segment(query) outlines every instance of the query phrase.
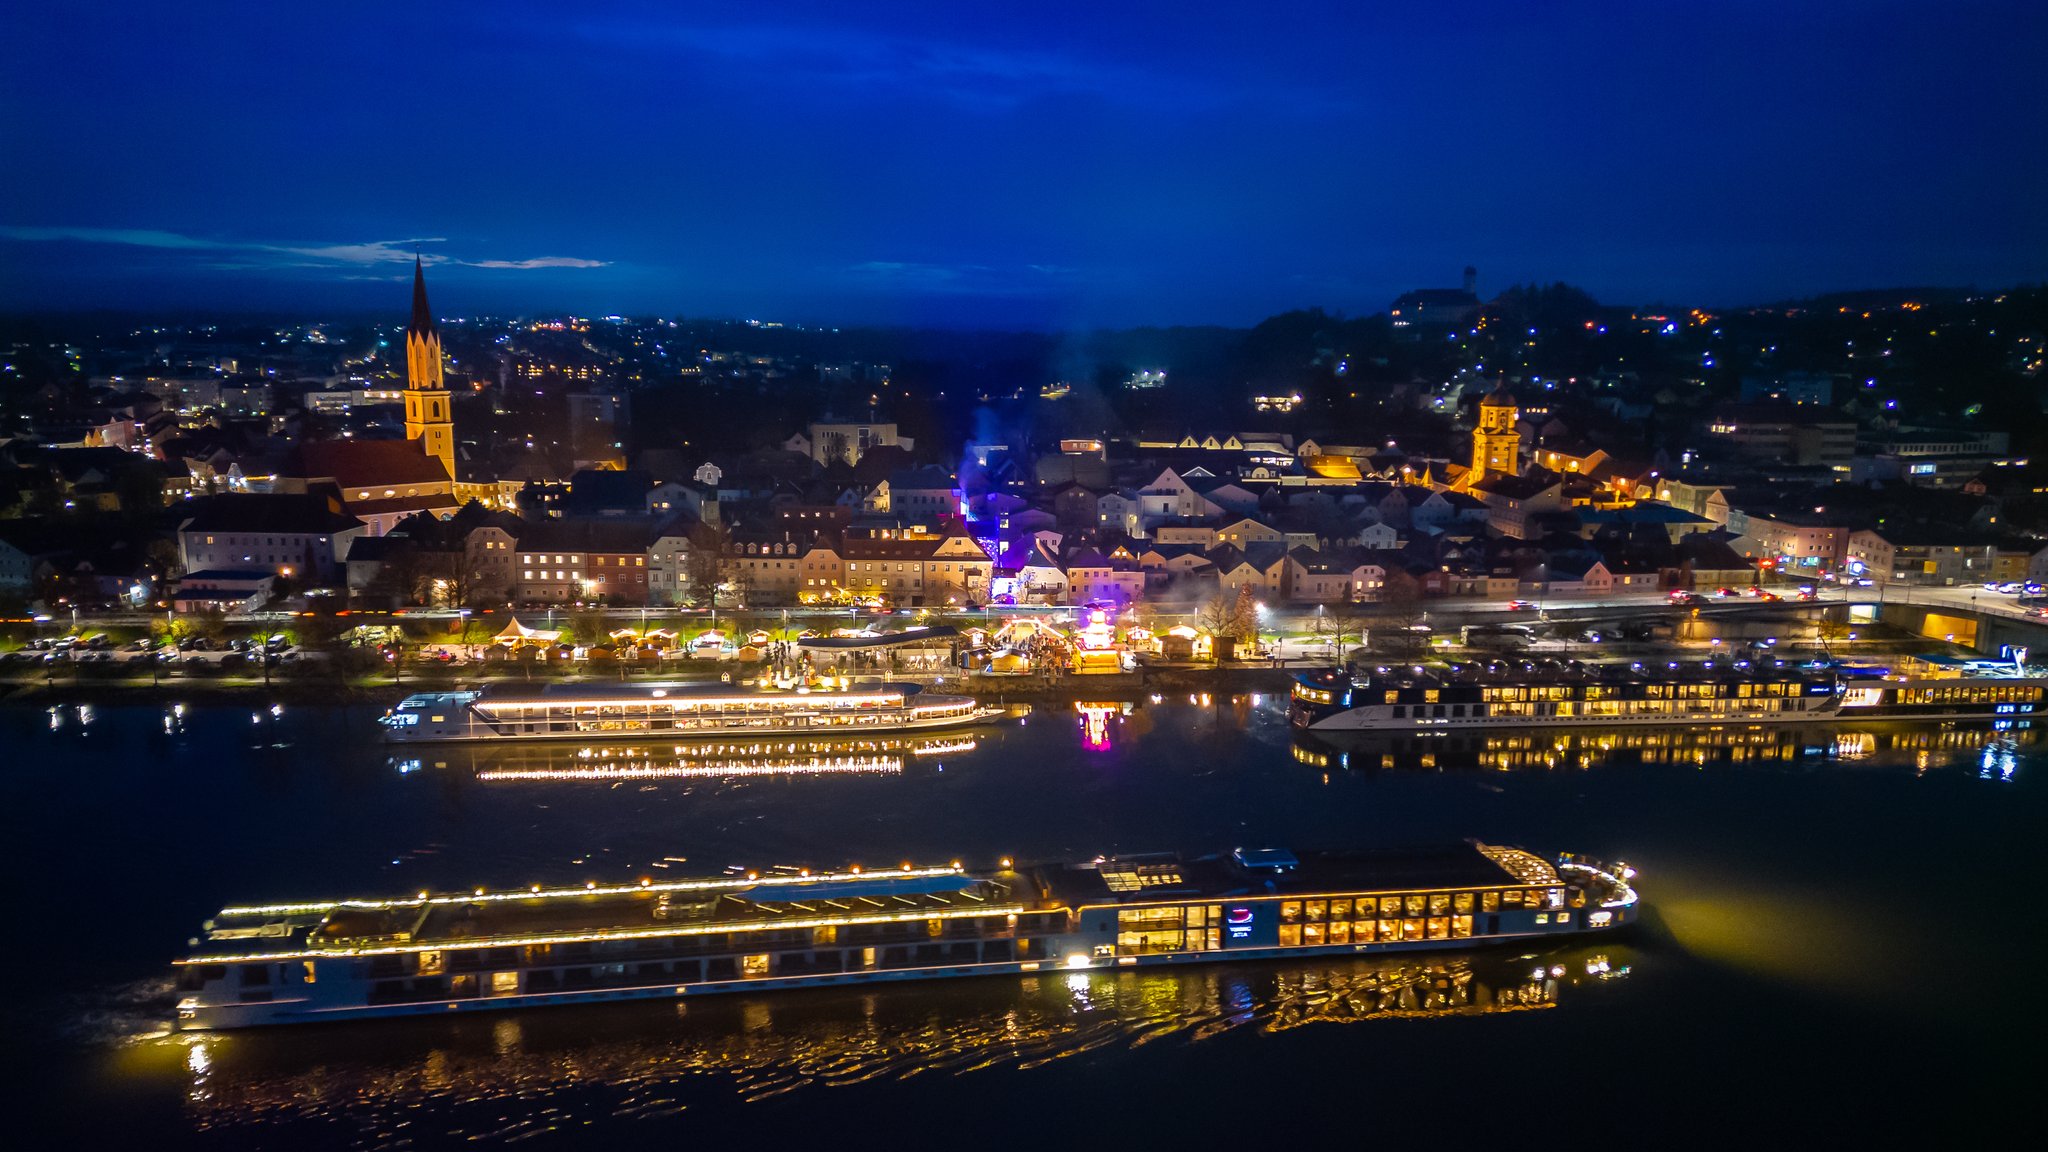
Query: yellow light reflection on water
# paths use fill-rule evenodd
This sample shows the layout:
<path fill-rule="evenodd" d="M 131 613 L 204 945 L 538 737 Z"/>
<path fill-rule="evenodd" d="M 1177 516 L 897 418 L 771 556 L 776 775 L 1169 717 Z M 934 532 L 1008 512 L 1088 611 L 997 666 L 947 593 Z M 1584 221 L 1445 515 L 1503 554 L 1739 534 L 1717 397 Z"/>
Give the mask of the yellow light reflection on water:
<path fill-rule="evenodd" d="M 1566 988 L 1625 975 L 1634 958 L 1610 946 L 1546 952 L 1534 977 L 1529 959 L 1490 953 L 1408 960 L 1386 957 L 1154 970 L 1107 967 L 1004 979 L 916 982 L 797 995 L 709 997 L 677 1005 L 619 1004 L 527 1012 L 192 1036 L 141 1030 L 111 1058 L 108 1073 L 124 1080 L 177 1086 L 194 1123 L 202 1129 L 252 1129 L 286 1141 L 291 1123 L 344 1123 L 352 1131 L 385 1134 L 365 1145 L 397 1147 L 408 1124 L 425 1115 L 456 1138 L 499 1139 L 609 1119 L 669 1115 L 685 1109 L 690 1093 L 721 1092 L 749 1101 L 931 1073 L 1033 1067 L 1095 1051 L 1171 1041 L 1195 1044 L 1243 1027 L 1275 1033 L 1312 1024 L 1355 1025 L 1373 1020 L 1447 1018 L 1555 1008 Z"/>

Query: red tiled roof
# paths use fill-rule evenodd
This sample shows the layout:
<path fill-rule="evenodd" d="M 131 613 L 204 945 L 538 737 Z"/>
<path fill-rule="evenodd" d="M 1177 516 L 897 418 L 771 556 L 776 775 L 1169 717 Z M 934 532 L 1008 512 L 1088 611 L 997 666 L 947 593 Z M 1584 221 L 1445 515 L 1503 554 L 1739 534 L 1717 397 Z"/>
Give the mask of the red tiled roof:
<path fill-rule="evenodd" d="M 426 453 L 421 444 L 408 440 L 366 440 L 362 441 L 336 441 L 302 444 L 293 450 L 281 474 L 311 480 L 331 480 L 345 489 L 375 488 L 403 484 L 451 483 L 451 478 L 441 460 Z"/>

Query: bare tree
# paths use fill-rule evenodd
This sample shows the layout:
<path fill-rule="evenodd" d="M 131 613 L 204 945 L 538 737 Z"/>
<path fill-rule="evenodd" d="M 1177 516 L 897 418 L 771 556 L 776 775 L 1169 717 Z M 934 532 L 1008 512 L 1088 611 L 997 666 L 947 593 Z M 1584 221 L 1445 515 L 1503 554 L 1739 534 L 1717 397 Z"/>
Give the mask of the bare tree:
<path fill-rule="evenodd" d="M 1214 636 L 1241 642 L 1252 637 L 1256 625 L 1255 610 L 1247 586 L 1234 593 L 1220 594 L 1203 603 L 1195 612 L 1196 625 Z"/>
<path fill-rule="evenodd" d="M 730 533 L 723 525 L 700 523 L 691 529 L 689 548 L 684 556 L 683 577 L 685 598 L 690 605 L 700 607 L 714 604 L 717 587 L 728 574 L 728 551 L 731 544 Z"/>
<path fill-rule="evenodd" d="M 1380 623 L 1374 647 L 1390 658 L 1404 660 L 1416 658 L 1427 647 L 1427 637 L 1419 627 L 1424 612 L 1421 585 L 1410 573 L 1399 569 L 1390 569 L 1380 597 Z"/>
<path fill-rule="evenodd" d="M 1346 637 L 1363 637 L 1371 619 L 1354 604 L 1347 601 L 1339 601 L 1328 606 L 1318 621 L 1319 627 L 1325 630 L 1334 642 L 1336 661 L 1343 664 Z"/>

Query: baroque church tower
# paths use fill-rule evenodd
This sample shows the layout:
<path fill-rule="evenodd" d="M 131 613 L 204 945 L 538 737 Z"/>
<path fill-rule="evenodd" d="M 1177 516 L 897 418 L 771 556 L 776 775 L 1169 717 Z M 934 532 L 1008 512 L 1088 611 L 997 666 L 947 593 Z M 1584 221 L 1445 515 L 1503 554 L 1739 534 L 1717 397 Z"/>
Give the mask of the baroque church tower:
<path fill-rule="evenodd" d="M 1473 434 L 1472 481 L 1495 477 L 1520 475 L 1519 455 L 1518 404 L 1503 382 L 1479 402 L 1479 418 Z"/>
<path fill-rule="evenodd" d="M 412 312 L 406 335 L 407 383 L 405 394 L 405 426 L 407 439 L 420 441 L 423 452 L 443 462 L 452 481 L 455 475 L 455 463 L 451 397 L 445 386 L 441 343 L 428 305 L 422 262 L 416 257 Z"/>

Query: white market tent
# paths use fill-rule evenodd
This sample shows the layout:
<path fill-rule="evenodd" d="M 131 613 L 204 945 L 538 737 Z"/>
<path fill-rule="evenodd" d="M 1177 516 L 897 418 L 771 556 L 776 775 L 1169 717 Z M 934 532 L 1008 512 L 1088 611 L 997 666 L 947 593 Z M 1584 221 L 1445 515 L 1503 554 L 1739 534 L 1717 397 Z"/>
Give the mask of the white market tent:
<path fill-rule="evenodd" d="M 511 647 L 516 647 L 523 643 L 542 644 L 552 644 L 558 642 L 563 632 L 556 630 L 531 629 L 523 625 L 515 618 L 508 622 L 505 628 L 493 637 L 493 642 Z"/>

